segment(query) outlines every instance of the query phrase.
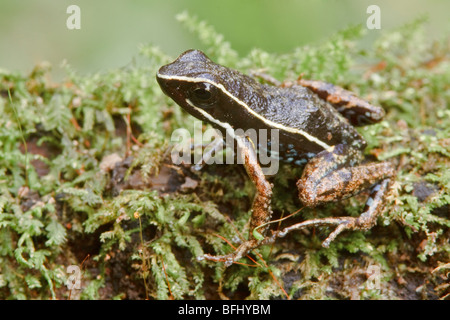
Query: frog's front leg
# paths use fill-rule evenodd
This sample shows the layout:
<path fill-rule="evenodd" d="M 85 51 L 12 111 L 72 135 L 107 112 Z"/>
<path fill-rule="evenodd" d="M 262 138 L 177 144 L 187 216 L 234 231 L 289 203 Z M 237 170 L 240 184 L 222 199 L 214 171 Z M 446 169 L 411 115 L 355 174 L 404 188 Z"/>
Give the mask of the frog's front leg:
<path fill-rule="evenodd" d="M 357 166 L 362 157 L 361 152 L 342 144 L 320 153 L 306 165 L 302 177 L 297 183 L 299 191 L 299 198 L 306 207 L 314 207 L 323 203 L 347 198 L 354 195 L 363 190 L 373 186 L 372 192 L 369 197 L 364 210 L 360 217 L 337 217 L 310 220 L 282 230 L 281 235 L 292 230 L 314 225 L 337 225 L 336 229 L 325 241 L 322 245 L 327 246 L 341 231 L 348 229 L 368 229 L 375 225 L 377 217 L 382 208 L 384 196 L 388 188 L 389 180 L 394 174 L 394 169 L 389 162 L 371 163 Z"/>
<path fill-rule="evenodd" d="M 206 254 L 203 257 L 208 260 L 219 261 L 224 261 L 226 265 L 230 265 L 241 258 L 248 254 L 251 250 L 256 248 L 260 245 L 260 241 L 254 238 L 253 233 L 254 229 L 270 221 L 272 212 L 270 204 L 272 195 L 272 185 L 266 178 L 258 161 L 255 148 L 251 140 L 247 137 L 235 137 L 238 144 L 238 149 L 241 154 L 244 166 L 248 175 L 252 181 L 256 188 L 256 194 L 253 203 L 249 231 L 249 239 L 241 244 L 232 254 L 217 256 Z M 260 234 L 265 234 L 268 226 L 259 228 Z"/>
<path fill-rule="evenodd" d="M 208 146 L 208 150 L 203 151 L 202 154 L 201 160 L 195 164 L 192 168 L 192 170 L 196 171 L 200 171 L 204 166 L 204 165 L 209 163 L 211 159 L 215 156 L 216 153 L 221 151 L 223 150 L 223 146 L 225 142 L 223 139 L 217 139 L 209 145 Z M 195 148 L 195 146 L 191 146 L 191 150 Z"/>

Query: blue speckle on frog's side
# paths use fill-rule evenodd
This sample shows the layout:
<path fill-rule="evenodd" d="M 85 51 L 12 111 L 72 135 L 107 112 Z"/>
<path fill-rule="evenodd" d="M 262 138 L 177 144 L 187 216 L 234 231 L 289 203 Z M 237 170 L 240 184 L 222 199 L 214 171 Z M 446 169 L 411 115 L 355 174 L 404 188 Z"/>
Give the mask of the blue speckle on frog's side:
<path fill-rule="evenodd" d="M 258 143 L 258 152 L 265 154 L 274 160 L 279 161 L 286 163 L 291 163 L 298 166 L 301 166 L 307 163 L 309 158 L 315 157 L 315 153 L 308 153 L 304 154 L 298 152 L 293 144 L 287 144 L 288 149 L 283 148 L 283 144 L 279 144 L 279 152 L 271 149 L 272 144 L 271 141 L 267 141 L 266 145 L 262 146 Z"/>
<path fill-rule="evenodd" d="M 297 160 L 293 163 L 296 163 L 294 164 L 300 166 L 308 162 L 307 161 L 306 159 L 300 159 L 298 160 Z"/>
<path fill-rule="evenodd" d="M 290 156 L 297 157 L 298 155 L 297 150 L 293 149 L 295 150 L 289 150 L 288 153 Z"/>

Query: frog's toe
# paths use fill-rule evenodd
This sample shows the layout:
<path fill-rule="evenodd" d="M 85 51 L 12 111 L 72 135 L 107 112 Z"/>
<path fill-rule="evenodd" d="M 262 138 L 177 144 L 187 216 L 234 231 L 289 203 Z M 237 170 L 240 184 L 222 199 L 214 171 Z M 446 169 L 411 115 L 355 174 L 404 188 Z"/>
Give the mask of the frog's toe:
<path fill-rule="evenodd" d="M 335 230 L 322 242 L 322 246 L 326 248 L 328 248 L 330 244 L 339 234 L 345 230 L 350 229 L 354 229 L 357 225 L 357 219 L 352 217 L 349 217 L 349 218 L 341 220 Z"/>
<path fill-rule="evenodd" d="M 219 262 L 224 262 L 226 266 L 229 266 L 236 262 L 246 255 L 252 250 L 258 247 L 261 243 L 256 240 L 250 240 L 242 243 L 239 247 L 235 249 L 235 251 L 229 254 L 225 255 L 221 255 L 213 256 L 215 255 L 206 254 L 197 258 L 197 260 L 205 260 L 203 259 Z"/>

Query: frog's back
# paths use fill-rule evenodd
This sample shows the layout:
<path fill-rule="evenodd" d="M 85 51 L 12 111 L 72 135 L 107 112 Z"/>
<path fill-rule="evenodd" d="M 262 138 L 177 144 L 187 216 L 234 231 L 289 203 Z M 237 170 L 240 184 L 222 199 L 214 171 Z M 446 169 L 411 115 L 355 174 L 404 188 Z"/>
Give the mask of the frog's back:
<path fill-rule="evenodd" d="M 260 115 L 262 120 L 269 124 L 276 123 L 280 131 L 280 149 L 289 145 L 298 153 L 305 154 L 315 154 L 334 145 L 341 144 L 348 144 L 360 149 L 365 148 L 365 142 L 353 126 L 350 125 L 347 120 L 328 103 L 320 98 L 310 90 L 301 86 L 296 86 L 285 88 L 266 85 L 262 85 L 257 96 L 260 97 L 258 103 L 252 103 L 254 99 L 247 100 L 247 105 Z"/>

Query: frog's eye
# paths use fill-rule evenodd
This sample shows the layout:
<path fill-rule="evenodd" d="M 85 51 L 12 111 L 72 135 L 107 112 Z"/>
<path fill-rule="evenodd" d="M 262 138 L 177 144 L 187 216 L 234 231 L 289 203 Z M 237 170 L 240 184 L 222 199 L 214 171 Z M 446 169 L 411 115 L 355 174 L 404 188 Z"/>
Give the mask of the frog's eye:
<path fill-rule="evenodd" d="M 217 99 L 217 88 L 210 84 L 205 82 L 201 82 L 193 86 L 190 90 L 190 98 L 193 103 L 197 106 L 204 108 L 204 107 L 208 107 L 215 103 Z"/>

